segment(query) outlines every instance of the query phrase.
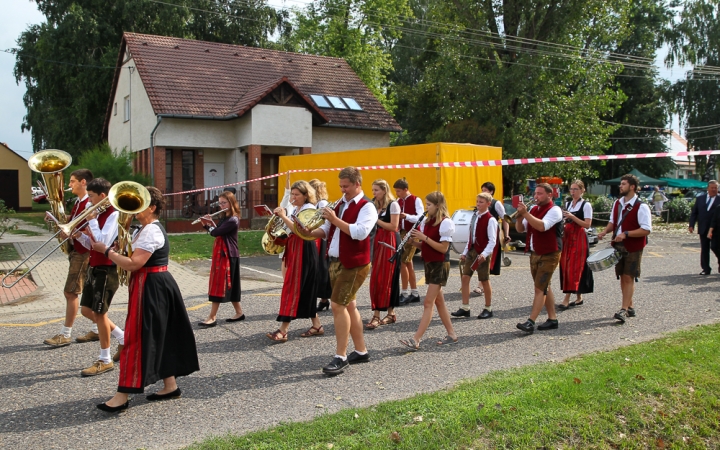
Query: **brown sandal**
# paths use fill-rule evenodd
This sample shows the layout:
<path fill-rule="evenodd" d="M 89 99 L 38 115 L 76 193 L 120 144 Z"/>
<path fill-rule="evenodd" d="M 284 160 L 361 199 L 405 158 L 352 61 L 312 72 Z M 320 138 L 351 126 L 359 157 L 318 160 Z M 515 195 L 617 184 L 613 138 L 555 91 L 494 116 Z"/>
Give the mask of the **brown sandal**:
<path fill-rule="evenodd" d="M 324 335 L 324 330 L 322 325 L 321 324 L 319 328 L 312 327 L 305 332 L 300 335 L 300 337 L 310 337 Z"/>
<path fill-rule="evenodd" d="M 396 314 L 387 314 L 380 322 L 380 324 L 383 325 L 391 324 L 396 323 L 397 318 Z"/>
<path fill-rule="evenodd" d="M 379 316 L 373 316 L 373 317 L 365 326 L 366 329 L 371 330 L 376 328 L 382 324 L 380 319 Z"/>
<path fill-rule="evenodd" d="M 278 342 L 285 342 L 288 340 L 287 337 L 287 333 L 284 333 L 279 329 L 271 333 L 267 333 L 266 335 L 270 340 Z"/>

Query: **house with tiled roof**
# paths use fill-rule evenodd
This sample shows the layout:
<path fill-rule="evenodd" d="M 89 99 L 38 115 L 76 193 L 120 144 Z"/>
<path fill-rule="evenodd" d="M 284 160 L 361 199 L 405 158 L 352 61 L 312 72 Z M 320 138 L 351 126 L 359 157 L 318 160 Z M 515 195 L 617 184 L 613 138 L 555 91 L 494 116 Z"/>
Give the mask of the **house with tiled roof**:
<path fill-rule="evenodd" d="M 126 149 L 137 154 L 134 170 L 152 175 L 156 186 L 167 193 L 233 183 L 277 173 L 279 156 L 352 150 L 389 146 L 390 132 L 402 131 L 400 127 L 343 59 L 241 46 L 142 34 L 124 33 L 104 126 L 104 136 L 113 150 Z M 276 205 L 278 196 L 278 179 L 252 183 L 240 193 L 246 212 L 255 204 Z"/>
<path fill-rule="evenodd" d="M 32 201 L 31 188 L 32 184 L 31 173 L 27 160 L 19 154 L 12 150 L 6 143 L 0 141 L 0 199 L 4 201 L 6 207 L 11 208 L 15 211 L 30 211 L 32 208 Z"/>

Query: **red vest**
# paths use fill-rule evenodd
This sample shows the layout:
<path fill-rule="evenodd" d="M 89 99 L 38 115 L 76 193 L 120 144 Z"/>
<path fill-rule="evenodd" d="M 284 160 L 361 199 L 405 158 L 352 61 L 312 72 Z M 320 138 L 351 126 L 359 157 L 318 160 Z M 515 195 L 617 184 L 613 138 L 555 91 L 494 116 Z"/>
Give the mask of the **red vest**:
<path fill-rule="evenodd" d="M 79 202 L 74 205 L 71 211 L 70 217 L 68 219 L 68 223 L 75 217 L 83 212 L 86 208 L 89 198 L 85 198 L 85 199 Z M 72 240 L 74 249 L 77 253 L 84 254 L 90 251 L 86 248 L 76 240 Z M 77 225 L 80 226 L 84 223 L 84 221 Z"/>
<path fill-rule="evenodd" d="M 449 253 L 441 253 L 434 249 L 423 240 L 421 249 L 422 257 L 425 262 L 438 262 L 449 261 Z M 434 224 L 436 218 L 432 218 L 429 222 L 424 222 L 424 234 L 430 239 L 436 242 L 440 242 L 440 228 L 442 221 L 436 227 Z M 444 220 L 448 220 L 445 217 Z"/>
<path fill-rule="evenodd" d="M 96 251 L 91 251 L 90 256 L 89 265 L 92 267 L 109 266 L 116 264 L 108 258 L 106 258 L 104 254 Z M 97 217 L 98 224 L 101 230 L 104 226 L 107 219 L 115 210 L 112 206 L 109 206 L 104 212 Z"/>
<path fill-rule="evenodd" d="M 525 250 L 526 254 L 530 249 L 530 243 L 532 238 L 533 251 L 538 254 L 542 255 L 552 253 L 562 249 L 562 220 L 549 229 L 542 232 L 537 230 L 528 224 L 527 229 L 527 244 Z M 551 201 L 547 204 L 542 206 L 537 205 L 531 208 L 530 213 L 534 218 L 543 219 L 554 205 Z"/>
<path fill-rule="evenodd" d="M 348 269 L 366 265 L 370 263 L 370 241 L 369 236 L 362 240 L 355 240 L 347 234 L 341 231 L 337 231 L 340 233 L 339 242 L 339 259 L 343 266 Z M 363 198 L 357 202 L 351 201 L 345 209 L 342 216 L 342 220 L 347 223 L 353 224 L 357 221 L 360 211 L 368 201 Z M 329 243 L 332 240 L 337 229 L 334 225 L 331 225 L 329 232 Z M 340 218 L 340 207 L 344 204 L 341 201 L 335 208 L 335 212 Z"/>
<path fill-rule="evenodd" d="M 489 242 L 489 237 L 487 231 L 488 224 L 491 216 L 492 215 L 488 212 L 480 216 L 476 221 L 476 226 L 474 234 L 474 239 L 473 246 L 478 255 L 485 249 Z"/>
<path fill-rule="evenodd" d="M 624 231 L 632 231 L 640 228 L 638 216 L 641 202 L 637 198 L 633 207 L 620 225 Z M 627 237 L 623 242 L 625 247 L 628 252 L 634 252 L 641 251 L 646 245 L 647 240 L 645 236 L 641 237 Z M 622 217 L 622 213 L 620 209 L 620 200 L 617 199 L 613 207 L 613 215 L 615 230 L 618 228 L 618 223 Z"/>
<path fill-rule="evenodd" d="M 397 200 L 402 212 L 408 215 L 417 215 L 416 202 L 417 197 L 411 194 L 406 198 Z M 406 220 L 402 220 L 402 224 L 400 228 L 406 231 L 410 231 L 414 224 Z"/>

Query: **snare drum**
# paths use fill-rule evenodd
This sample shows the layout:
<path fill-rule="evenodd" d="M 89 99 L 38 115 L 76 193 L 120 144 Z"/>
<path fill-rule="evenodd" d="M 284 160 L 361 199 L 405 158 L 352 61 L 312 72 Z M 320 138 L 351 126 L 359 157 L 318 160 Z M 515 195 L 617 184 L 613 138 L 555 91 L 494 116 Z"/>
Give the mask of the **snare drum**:
<path fill-rule="evenodd" d="M 455 231 L 452 237 L 452 242 L 451 244 L 452 248 L 457 254 L 462 255 L 469 239 L 471 222 L 475 211 L 469 210 L 461 210 L 463 209 L 454 211 L 451 219 L 455 226 Z"/>
<path fill-rule="evenodd" d="M 589 256 L 587 260 L 587 263 L 590 269 L 594 272 L 599 272 L 615 266 L 623 256 L 614 248 L 610 247 L 596 252 Z"/>

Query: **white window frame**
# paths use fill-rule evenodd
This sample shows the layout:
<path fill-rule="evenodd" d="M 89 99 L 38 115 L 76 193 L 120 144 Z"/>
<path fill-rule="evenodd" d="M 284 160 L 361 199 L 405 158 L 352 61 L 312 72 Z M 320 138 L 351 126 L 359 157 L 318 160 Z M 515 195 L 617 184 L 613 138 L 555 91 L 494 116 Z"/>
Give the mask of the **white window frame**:
<path fill-rule="evenodd" d="M 130 96 L 125 96 L 124 99 L 124 122 L 126 122 L 130 121 Z"/>

